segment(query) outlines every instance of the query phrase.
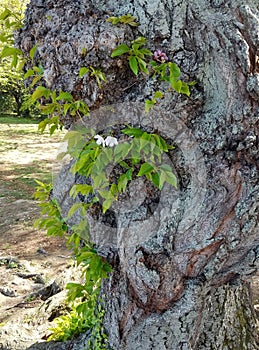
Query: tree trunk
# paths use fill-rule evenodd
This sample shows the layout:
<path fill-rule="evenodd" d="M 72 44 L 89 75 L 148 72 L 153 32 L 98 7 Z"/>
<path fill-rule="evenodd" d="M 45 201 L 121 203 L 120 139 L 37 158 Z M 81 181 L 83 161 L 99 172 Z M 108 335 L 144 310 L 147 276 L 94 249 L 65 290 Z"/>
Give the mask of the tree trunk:
<path fill-rule="evenodd" d="M 112 262 L 114 271 L 109 279 L 102 282 L 106 303 L 105 325 L 111 349 L 166 349 L 225 350 L 258 349 L 255 328 L 255 319 L 249 291 L 249 279 L 258 267 L 259 244 L 258 223 L 258 163 L 259 68 L 258 63 L 259 31 L 259 0 L 223 0 L 144 1 L 100 0 L 94 1 L 32 0 L 28 8 L 25 26 L 18 40 L 22 49 L 27 53 L 38 42 L 36 60 L 44 66 L 45 86 L 72 92 L 74 97 L 85 99 L 96 117 L 85 121 L 98 132 L 111 125 L 130 123 L 146 129 L 155 129 L 176 146 L 170 158 L 178 178 L 178 190 L 166 188 L 159 195 L 159 204 L 147 214 L 148 200 L 136 191 L 134 209 L 128 216 L 127 210 L 113 209 L 116 223 L 108 223 L 108 219 L 96 222 L 91 216 L 92 237 L 100 253 Z M 150 99 L 162 83 L 151 78 L 136 78 L 128 68 L 127 59 L 112 59 L 109 54 L 118 45 L 141 36 L 148 38 L 148 48 L 153 51 L 160 49 L 182 69 L 182 80 L 198 82 L 191 90 L 191 98 L 175 93 L 168 94 L 148 116 L 142 113 L 144 99 Z M 63 170 L 53 192 L 62 205 L 65 215 L 72 201 L 67 194 L 75 179 L 73 175 Z M 78 70 L 83 66 L 101 68 L 108 80 L 100 89 L 93 77 L 78 78 Z M 136 16 L 141 25 L 135 29 L 125 25 L 114 26 L 106 22 L 107 16 L 120 16 L 129 13 Z M 63 122 L 69 128 L 76 122 L 70 117 L 64 117 Z M 112 108 L 104 107 L 112 104 Z"/>

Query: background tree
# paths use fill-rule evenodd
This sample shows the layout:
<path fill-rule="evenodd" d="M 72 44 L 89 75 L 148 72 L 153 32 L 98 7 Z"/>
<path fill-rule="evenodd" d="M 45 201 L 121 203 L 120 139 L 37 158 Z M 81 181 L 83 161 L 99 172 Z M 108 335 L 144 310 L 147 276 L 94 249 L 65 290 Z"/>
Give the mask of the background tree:
<path fill-rule="evenodd" d="M 108 232 L 115 228 L 120 244 L 116 247 L 111 238 L 103 236 L 103 226 L 94 228 L 94 238 L 99 252 L 113 264 L 114 271 L 109 279 L 103 282 L 106 310 L 104 321 L 110 346 L 115 349 L 257 349 L 254 314 L 249 291 L 249 279 L 258 266 L 258 127 L 259 95 L 258 70 L 259 0 L 228 0 L 154 1 L 150 3 L 138 0 L 126 2 L 120 0 L 106 1 L 72 1 L 32 0 L 28 8 L 25 25 L 20 34 L 19 45 L 26 54 L 37 42 L 38 48 L 35 58 L 44 68 L 45 85 L 49 88 L 71 92 L 75 98 L 83 98 L 92 110 L 101 106 L 118 103 L 117 113 L 99 112 L 98 117 L 87 122 L 99 131 L 109 124 L 132 122 L 146 129 L 151 126 L 173 141 L 177 147 L 172 157 L 179 185 L 177 194 L 167 191 L 157 225 L 148 224 L 146 215 L 136 220 L 136 213 L 129 216 L 118 214 L 117 224 L 110 224 Z M 146 37 L 150 51 L 160 49 L 180 66 L 185 81 L 196 80 L 197 84 L 192 89 L 190 98 L 176 94 L 166 94 L 153 115 L 139 117 L 139 105 L 132 104 L 151 98 L 162 82 L 142 75 L 135 76 L 129 68 L 126 55 L 119 60 L 111 58 L 111 52 L 117 45 L 130 42 L 140 35 Z M 67 194 L 76 178 L 63 171 L 53 193 L 62 205 L 65 215 L 72 202 Z M 78 73 L 81 66 L 101 68 L 106 76 L 106 82 L 101 89 L 93 75 L 79 78 Z M 136 17 L 141 26 L 113 25 L 105 20 L 110 16 L 121 16 L 130 13 Z M 68 115 L 61 120 L 69 129 L 76 121 Z M 172 198 L 180 203 L 176 211 Z"/>
<path fill-rule="evenodd" d="M 18 1 L 10 0 L 12 1 L 3 0 L 0 5 L 0 50 L 1 54 L 0 69 L 0 87 L 1 113 L 15 113 L 19 115 L 23 99 L 26 92 L 23 81 L 23 75 L 21 70 L 17 69 L 15 57 L 9 54 L 13 48 L 14 42 L 14 31 L 19 29 L 22 25 L 24 13 L 27 1 Z"/>

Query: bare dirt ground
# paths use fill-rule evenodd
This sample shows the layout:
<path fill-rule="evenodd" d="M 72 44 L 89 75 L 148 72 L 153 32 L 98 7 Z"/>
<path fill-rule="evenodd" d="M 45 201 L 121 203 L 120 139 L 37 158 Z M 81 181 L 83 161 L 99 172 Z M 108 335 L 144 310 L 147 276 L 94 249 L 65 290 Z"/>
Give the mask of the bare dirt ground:
<path fill-rule="evenodd" d="M 47 288 L 60 288 L 55 283 L 62 277 L 63 282 L 70 278 L 71 270 L 71 257 L 65 243 L 61 238 L 47 237 L 45 233 L 34 228 L 33 223 L 39 215 L 39 209 L 33 195 L 35 188 L 34 177 L 44 182 L 50 182 L 58 164 L 55 161 L 62 135 L 51 137 L 46 133 L 40 136 L 37 132 L 37 125 L 0 124 L 0 334 L 0 350 L 43 349 L 62 349 L 53 344 L 42 343 L 46 337 L 52 319 L 55 315 L 49 317 L 50 309 L 47 318 L 41 314 L 40 319 L 37 323 L 32 316 L 35 311 L 39 312 L 39 306 L 43 305 L 45 293 Z M 253 287 L 254 299 L 259 311 L 259 275 L 253 277 Z M 4 343 L 1 338 L 2 333 L 6 335 Z M 7 340 L 17 338 L 17 342 Z M 42 347 L 38 347 L 34 344 L 41 344 Z"/>
<path fill-rule="evenodd" d="M 48 182 L 52 179 L 53 168 L 63 135 L 49 136 L 47 132 L 43 135 L 37 134 L 37 125 L 0 124 L 0 329 L 11 324 L 13 328 L 17 324 L 27 324 L 31 334 L 38 340 L 47 332 L 47 324 L 41 330 L 38 326 L 37 335 L 33 332 L 29 323 L 31 313 L 44 302 L 42 296 L 46 291 L 46 287 L 52 285 L 55 280 L 54 287 L 59 288 L 55 284 L 59 276 L 67 274 L 71 263 L 70 254 L 63 239 L 54 237 L 47 237 L 44 231 L 39 231 L 33 227 L 34 221 L 40 215 L 40 210 L 33 196 L 36 184 L 33 179 L 36 178 L 44 182 Z"/>

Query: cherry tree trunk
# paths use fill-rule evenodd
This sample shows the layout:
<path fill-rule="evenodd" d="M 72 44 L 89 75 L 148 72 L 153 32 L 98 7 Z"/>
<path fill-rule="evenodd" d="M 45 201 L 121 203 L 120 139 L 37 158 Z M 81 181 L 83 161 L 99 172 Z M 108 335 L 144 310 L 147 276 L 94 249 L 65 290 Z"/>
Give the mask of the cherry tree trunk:
<path fill-rule="evenodd" d="M 170 157 L 178 182 L 178 189 L 167 187 L 157 195 L 157 201 L 148 192 L 142 197 L 146 185 L 135 191 L 132 210 L 119 210 L 113 209 L 114 219 L 109 221 L 108 214 L 99 221 L 90 218 L 91 234 L 99 252 L 112 263 L 114 269 L 109 279 L 104 281 L 102 290 L 106 309 L 104 324 L 110 348 L 133 350 L 165 349 L 180 350 L 225 350 L 258 349 L 255 321 L 248 280 L 258 267 L 259 245 L 258 212 L 259 179 L 258 174 L 259 66 L 259 0 L 168 0 L 151 1 L 94 0 L 32 0 L 28 7 L 25 25 L 18 38 L 19 44 L 26 54 L 37 42 L 38 46 L 35 60 L 44 67 L 44 80 L 47 87 L 71 92 L 75 98 L 83 99 L 93 111 L 93 116 L 85 120 L 85 124 L 94 127 L 98 133 L 110 125 L 132 124 L 147 130 L 155 130 L 176 146 Z M 160 49 L 181 68 L 183 81 L 196 81 L 189 97 L 169 91 L 149 115 L 142 113 L 145 99 L 151 99 L 155 91 L 163 88 L 163 83 L 151 77 L 136 76 L 130 71 L 126 57 L 111 59 L 111 52 L 117 45 L 129 42 L 139 36 L 147 37 L 147 47 L 152 51 Z M 56 184 L 54 194 L 61 204 L 65 215 L 72 202 L 68 195 L 69 189 L 76 180 L 74 175 L 64 170 Z M 78 71 L 83 66 L 101 68 L 108 81 L 100 88 L 93 76 L 79 78 Z M 132 13 L 137 19 L 139 26 L 113 25 L 105 20 L 110 16 L 120 16 Z M 77 122 L 69 115 L 61 119 L 68 129 Z"/>

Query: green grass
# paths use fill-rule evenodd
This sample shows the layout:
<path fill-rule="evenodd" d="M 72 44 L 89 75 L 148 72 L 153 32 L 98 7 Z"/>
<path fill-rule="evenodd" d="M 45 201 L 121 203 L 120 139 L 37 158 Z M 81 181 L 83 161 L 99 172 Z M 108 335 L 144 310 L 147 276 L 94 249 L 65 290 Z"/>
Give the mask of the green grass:
<path fill-rule="evenodd" d="M 37 124 L 41 121 L 38 119 L 26 118 L 14 116 L 0 115 L 0 124 Z"/>

